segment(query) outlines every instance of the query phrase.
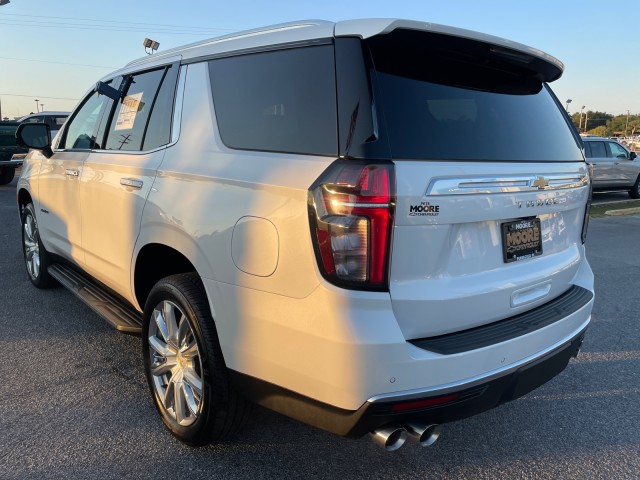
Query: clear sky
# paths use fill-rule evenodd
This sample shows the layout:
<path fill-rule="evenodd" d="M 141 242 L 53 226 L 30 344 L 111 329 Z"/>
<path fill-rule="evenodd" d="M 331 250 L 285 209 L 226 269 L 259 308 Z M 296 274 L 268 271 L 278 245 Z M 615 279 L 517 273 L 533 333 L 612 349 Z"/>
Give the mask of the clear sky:
<path fill-rule="evenodd" d="M 619 0 L 612 2 L 597 0 L 539 0 L 535 2 L 518 0 L 250 0 L 173 0 L 13 0 L 0 8 L 0 98 L 3 116 L 13 117 L 36 111 L 36 99 L 48 110 L 71 110 L 83 94 L 102 76 L 132 60 L 144 55 L 142 40 L 147 36 L 160 42 L 160 51 L 196 41 L 251 28 L 304 19 L 338 20 L 374 17 L 414 19 L 465 28 L 499 36 L 535 47 L 560 59 L 565 65 L 565 74 L 551 86 L 562 102 L 572 99 L 569 109 L 572 114 L 585 104 L 585 110 L 602 111 L 615 115 L 625 113 L 640 114 L 640 0 Z"/>

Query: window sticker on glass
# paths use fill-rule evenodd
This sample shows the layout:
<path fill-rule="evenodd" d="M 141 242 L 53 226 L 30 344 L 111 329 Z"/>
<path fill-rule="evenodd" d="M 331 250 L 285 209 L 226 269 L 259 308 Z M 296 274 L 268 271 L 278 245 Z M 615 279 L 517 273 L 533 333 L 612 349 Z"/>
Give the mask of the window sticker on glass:
<path fill-rule="evenodd" d="M 123 99 L 114 130 L 127 130 L 133 128 L 137 112 L 141 111 L 144 106 L 144 102 L 141 101 L 143 92 L 139 92 L 131 95 L 128 95 Z"/>

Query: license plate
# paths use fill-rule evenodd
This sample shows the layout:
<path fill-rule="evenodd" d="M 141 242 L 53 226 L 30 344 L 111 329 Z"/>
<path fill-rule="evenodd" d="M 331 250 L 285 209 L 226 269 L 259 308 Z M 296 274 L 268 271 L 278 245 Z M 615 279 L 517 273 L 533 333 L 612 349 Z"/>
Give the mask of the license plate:
<path fill-rule="evenodd" d="M 505 263 L 509 263 L 534 257 L 542 254 L 542 245 L 540 221 L 538 218 L 528 218 L 505 223 L 502 224 L 503 258 Z"/>

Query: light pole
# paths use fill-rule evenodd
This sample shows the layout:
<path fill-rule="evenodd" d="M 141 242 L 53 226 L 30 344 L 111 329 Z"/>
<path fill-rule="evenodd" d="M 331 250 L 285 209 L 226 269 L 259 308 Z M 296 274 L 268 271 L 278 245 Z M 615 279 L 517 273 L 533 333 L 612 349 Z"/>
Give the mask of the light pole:
<path fill-rule="evenodd" d="M 566 102 L 566 110 L 568 114 L 569 111 L 569 105 L 572 101 L 572 99 L 567 99 Z"/>
<path fill-rule="evenodd" d="M 36 105 L 37 106 L 36 111 L 38 114 L 39 110 L 39 99 L 35 99 Z"/>
<path fill-rule="evenodd" d="M 40 104 L 41 112 L 44 112 L 44 104 L 42 103 Z"/>
<path fill-rule="evenodd" d="M 628 109 L 627 112 L 626 122 L 625 129 L 625 136 L 626 138 L 627 134 L 629 119 L 630 112 Z"/>
<path fill-rule="evenodd" d="M 584 104 L 581 108 L 580 114 L 579 127 L 579 133 L 582 133 L 582 125 L 583 111 L 585 107 L 585 105 Z"/>

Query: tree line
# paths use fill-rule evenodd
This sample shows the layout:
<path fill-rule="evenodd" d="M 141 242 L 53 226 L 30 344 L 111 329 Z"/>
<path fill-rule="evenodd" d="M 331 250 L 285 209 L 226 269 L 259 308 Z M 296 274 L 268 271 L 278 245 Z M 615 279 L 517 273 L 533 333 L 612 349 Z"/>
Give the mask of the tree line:
<path fill-rule="evenodd" d="M 594 111 L 582 112 L 584 113 L 577 112 L 571 115 L 571 119 L 578 130 L 582 133 L 586 133 L 601 136 L 634 136 L 640 134 L 640 115 L 631 115 L 624 114 L 615 116 L 604 112 Z"/>

